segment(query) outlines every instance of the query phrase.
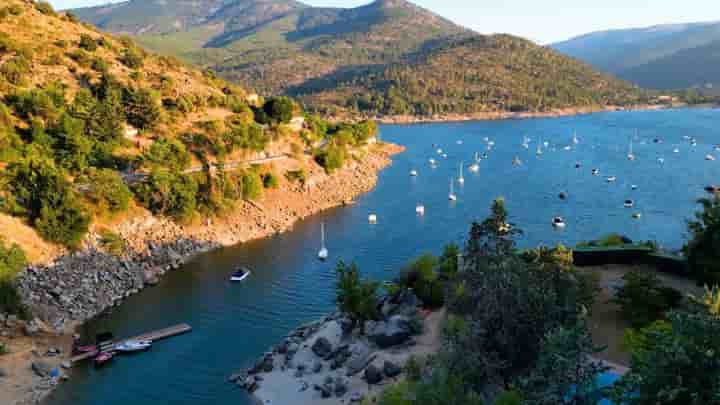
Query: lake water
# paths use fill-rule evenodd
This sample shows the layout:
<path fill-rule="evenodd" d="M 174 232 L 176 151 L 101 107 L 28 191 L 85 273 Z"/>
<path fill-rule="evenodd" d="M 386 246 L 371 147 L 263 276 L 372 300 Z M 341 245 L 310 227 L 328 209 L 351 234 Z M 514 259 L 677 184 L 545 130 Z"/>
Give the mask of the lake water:
<path fill-rule="evenodd" d="M 484 218 L 494 197 L 504 196 L 513 222 L 525 231 L 520 246 L 562 243 L 570 245 L 616 231 L 638 240 L 651 239 L 670 249 L 681 248 L 685 237 L 685 221 L 696 210 L 695 199 L 705 195 L 704 186 L 718 182 L 720 163 L 703 159 L 720 141 L 720 110 L 690 109 L 647 112 L 602 113 L 569 118 L 395 126 L 382 126 L 382 139 L 407 146 L 407 151 L 395 157 L 394 164 L 381 173 L 377 188 L 358 199 L 357 205 L 330 210 L 298 223 L 292 231 L 283 235 L 205 254 L 165 277 L 159 285 L 133 297 L 110 315 L 87 324 L 86 333 L 110 329 L 119 337 L 186 322 L 195 328 L 192 333 L 156 343 L 150 352 L 119 358 L 103 369 L 80 366 L 47 402 L 54 405 L 251 404 L 247 394 L 224 381 L 231 372 L 248 365 L 297 325 L 320 317 L 333 309 L 334 264 L 339 260 L 356 261 L 365 275 L 390 280 L 407 261 L 424 252 L 439 253 L 446 242 L 462 243 L 471 221 Z M 457 202 L 448 201 L 449 178 L 456 175 L 459 161 L 470 162 L 474 153 L 486 151 L 485 136 L 496 144 L 480 164 L 479 174 L 465 172 L 465 186 L 456 185 Z M 321 221 L 326 222 L 330 260 L 324 263 L 316 261 Z M 230 284 L 227 280 L 232 268 L 241 263 L 255 270 L 243 284 Z M 558 232 L 551 227 L 552 217 L 564 216 L 568 228 Z M 635 162 L 626 158 L 630 138 L 636 129 L 640 132 L 634 143 Z M 551 143 L 541 157 L 534 155 L 537 138 Z M 581 142 L 568 152 L 562 148 L 570 143 L 575 130 Z M 415 207 L 418 202 L 425 204 L 425 217 L 416 216 Z M 528 150 L 521 148 L 523 135 L 533 138 Z M 378 217 L 377 225 L 368 225 L 367 215 L 374 212 Z M 437 155 L 433 143 L 447 151 L 447 160 Z M 633 209 L 623 208 L 623 200 L 631 198 L 636 202 Z M 428 158 L 438 159 L 438 168 L 430 169 Z M 514 168 L 511 162 L 516 155 L 524 164 Z M 568 200 L 559 200 L 559 191 L 568 191 Z M 618 176 L 615 183 L 606 183 L 607 175 Z M 696 137 L 695 148 L 683 136 Z M 602 176 L 591 176 L 591 168 L 598 168 Z M 635 211 L 643 214 L 640 220 L 630 218 Z M 413 168 L 420 173 L 413 179 L 408 174 Z M 575 161 L 582 163 L 582 169 L 575 169 Z"/>

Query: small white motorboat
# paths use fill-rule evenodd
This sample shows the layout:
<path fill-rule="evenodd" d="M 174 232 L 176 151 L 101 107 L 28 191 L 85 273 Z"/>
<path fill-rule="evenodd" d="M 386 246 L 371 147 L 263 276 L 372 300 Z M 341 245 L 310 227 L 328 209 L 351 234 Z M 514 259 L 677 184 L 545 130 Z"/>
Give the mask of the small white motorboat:
<path fill-rule="evenodd" d="M 417 214 L 421 216 L 424 215 L 425 211 L 425 209 L 424 205 L 420 204 L 418 204 L 415 209 L 416 213 Z"/>
<path fill-rule="evenodd" d="M 663 164 L 665 163 L 665 159 L 661 157 L 657 159 L 657 162 L 662 165 Z"/>
<path fill-rule="evenodd" d="M 448 155 L 445 153 L 443 153 L 442 156 L 443 158 L 447 159 Z"/>
<path fill-rule="evenodd" d="M 230 281 L 235 282 L 239 282 L 244 280 L 251 274 L 250 270 L 244 267 L 239 267 L 231 274 Z"/>
<path fill-rule="evenodd" d="M 549 145 L 549 142 L 548 141 L 544 141 L 543 144 L 543 145 L 546 149 Z"/>
<path fill-rule="evenodd" d="M 438 152 L 436 153 L 442 155 L 443 151 L 441 148 L 438 148 L 436 152 Z"/>
<path fill-rule="evenodd" d="M 559 217 L 554 217 L 552 221 L 552 226 L 556 228 L 565 228 L 566 226 L 566 224 L 563 218 L 558 216 Z"/>
<path fill-rule="evenodd" d="M 691 138 L 690 136 L 686 135 L 684 135 L 683 138 L 685 140 L 690 140 Z"/>
<path fill-rule="evenodd" d="M 674 148 L 673 151 L 673 153 L 678 153 L 680 152 L 679 148 Z"/>
<path fill-rule="evenodd" d="M 323 261 L 327 259 L 329 254 L 328 250 L 325 245 L 325 233 L 324 222 L 322 222 L 321 225 L 321 248 L 318 253 L 317 255 L 319 260 Z"/>
<path fill-rule="evenodd" d="M 522 161 L 520 160 L 518 156 L 515 156 L 512 161 L 512 165 L 514 166 L 518 166 L 522 165 Z"/>
<path fill-rule="evenodd" d="M 599 169 L 592 169 L 592 175 L 595 176 L 599 176 L 600 173 Z"/>
<path fill-rule="evenodd" d="M 462 140 L 458 140 L 455 142 L 459 145 L 462 145 L 463 143 L 463 141 Z"/>
<path fill-rule="evenodd" d="M 633 184 L 632 183 L 631 188 L 632 190 L 636 190 L 638 187 L 637 185 Z"/>
<path fill-rule="evenodd" d="M 627 208 L 632 208 L 634 205 L 634 201 L 630 199 L 628 199 L 624 201 L 624 207 Z"/>
<path fill-rule="evenodd" d="M 377 215 L 375 214 L 369 214 L 368 217 L 368 222 L 371 224 L 376 224 L 377 222 Z"/>
<path fill-rule="evenodd" d="M 448 198 L 450 201 L 456 201 L 457 199 L 457 197 L 454 192 L 454 180 L 455 179 L 451 178 L 450 183 L 450 189 L 449 193 Z"/>
<path fill-rule="evenodd" d="M 118 344 L 114 346 L 114 350 L 121 352 L 135 352 L 149 350 L 153 343 L 149 340 L 128 340 Z"/>
<path fill-rule="evenodd" d="M 705 160 L 710 161 L 714 161 L 717 159 L 712 155 L 709 154 L 705 156 Z"/>
<path fill-rule="evenodd" d="M 475 173 L 479 172 L 479 164 L 475 163 L 471 165 L 470 165 L 468 169 L 471 172 Z"/>
<path fill-rule="evenodd" d="M 694 139 L 692 139 L 690 143 L 693 147 L 697 146 L 697 141 Z"/>
<path fill-rule="evenodd" d="M 633 219 L 640 219 L 642 215 L 640 214 L 642 213 L 633 213 L 632 216 Z"/>
<path fill-rule="evenodd" d="M 494 147 L 495 143 L 494 141 L 490 141 L 489 140 L 488 145 L 492 147 L 493 145 Z"/>
<path fill-rule="evenodd" d="M 418 172 L 415 170 L 411 170 L 409 174 L 410 174 L 410 176 L 414 177 L 418 176 Z"/>
<path fill-rule="evenodd" d="M 569 151 L 573 148 L 569 145 L 568 145 L 563 148 L 565 151 Z"/>
<path fill-rule="evenodd" d="M 610 183 L 615 182 L 617 180 L 616 176 L 608 176 L 606 179 L 607 182 Z"/>
<path fill-rule="evenodd" d="M 489 142 L 489 137 L 484 137 L 483 140 L 485 142 Z"/>
<path fill-rule="evenodd" d="M 720 151 L 720 145 L 716 145 L 714 148 L 715 151 Z"/>
<path fill-rule="evenodd" d="M 430 165 L 434 165 L 433 166 L 436 164 L 436 160 L 432 158 L 431 158 L 427 161 L 429 161 Z"/>

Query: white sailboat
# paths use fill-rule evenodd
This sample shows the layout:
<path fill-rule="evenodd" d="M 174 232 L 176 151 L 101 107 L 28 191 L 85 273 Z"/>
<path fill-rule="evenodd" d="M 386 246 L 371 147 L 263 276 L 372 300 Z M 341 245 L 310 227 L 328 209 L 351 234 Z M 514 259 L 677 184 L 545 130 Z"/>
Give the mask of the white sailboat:
<path fill-rule="evenodd" d="M 538 141 L 536 151 L 536 155 L 538 155 L 538 156 L 543 154 L 542 147 L 543 144 L 542 143 L 539 139 Z"/>
<path fill-rule="evenodd" d="M 572 143 L 576 145 L 579 144 L 579 140 L 577 136 L 576 131 L 574 131 L 572 141 Z"/>
<path fill-rule="evenodd" d="M 321 248 L 318 253 L 318 258 L 321 260 L 325 260 L 327 259 L 329 254 L 328 250 L 325 245 L 325 231 L 324 222 L 322 222 L 321 225 Z"/>
<path fill-rule="evenodd" d="M 464 178 L 463 174 L 464 164 L 465 163 L 461 162 L 459 168 L 459 172 L 458 183 L 460 184 L 464 184 L 465 181 Z"/>
<path fill-rule="evenodd" d="M 420 203 L 419 202 L 416 206 L 416 214 L 422 216 L 424 215 L 425 211 L 425 206 Z"/>
<path fill-rule="evenodd" d="M 450 180 L 450 191 L 448 197 L 449 200 L 452 201 L 456 201 L 457 199 L 457 197 L 454 192 L 454 180 L 452 177 Z"/>
<path fill-rule="evenodd" d="M 628 160 L 632 161 L 635 160 L 635 156 L 633 152 L 633 138 L 631 137 L 629 146 L 629 150 L 627 156 Z"/>
<path fill-rule="evenodd" d="M 527 136 L 523 136 L 523 141 L 522 146 L 524 149 L 528 149 L 529 147 L 529 138 Z"/>
<path fill-rule="evenodd" d="M 469 166 L 469 171 L 476 173 L 479 171 L 479 163 L 481 159 L 480 158 L 479 153 L 476 152 L 474 158 L 475 162 L 473 164 Z"/>

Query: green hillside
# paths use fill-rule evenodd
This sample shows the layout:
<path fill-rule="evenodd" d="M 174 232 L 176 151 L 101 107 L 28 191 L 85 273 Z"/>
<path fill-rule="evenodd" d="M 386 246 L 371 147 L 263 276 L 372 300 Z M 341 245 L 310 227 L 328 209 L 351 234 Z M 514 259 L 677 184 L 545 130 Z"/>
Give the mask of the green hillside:
<path fill-rule="evenodd" d="M 186 10 L 185 0 L 164 0 L 168 15 L 156 13 L 154 7 L 143 13 L 144 3 L 132 1 L 120 6 L 119 20 L 114 20 L 115 6 L 80 10 L 79 16 L 106 29 L 128 26 L 126 18 L 129 13 L 152 15 L 161 23 L 150 27 L 144 19 L 133 27 L 138 41 L 150 50 L 176 55 L 192 63 L 211 68 L 227 79 L 247 84 L 262 94 L 286 93 L 298 96 L 310 107 L 327 111 L 334 108 L 355 109 L 370 114 L 409 114 L 459 113 L 504 110 L 543 111 L 551 108 L 594 105 L 612 102 L 622 104 L 638 102 L 640 95 L 630 85 L 592 71 L 589 67 L 525 40 L 508 36 L 482 36 L 404 0 L 379 0 L 365 6 L 351 9 L 310 7 L 282 0 L 206 1 L 207 15 L 201 20 L 188 18 L 188 11 L 169 11 L 173 3 L 178 2 L 178 10 Z M 182 23 L 167 25 L 165 18 L 169 15 Z"/>

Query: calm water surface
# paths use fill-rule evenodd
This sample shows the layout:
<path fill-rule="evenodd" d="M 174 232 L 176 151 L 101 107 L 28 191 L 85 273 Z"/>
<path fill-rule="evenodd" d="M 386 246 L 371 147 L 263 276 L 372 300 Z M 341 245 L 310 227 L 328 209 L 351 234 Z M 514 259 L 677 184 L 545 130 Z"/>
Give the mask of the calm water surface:
<path fill-rule="evenodd" d="M 110 315 L 87 324 L 86 333 L 109 329 L 122 337 L 183 322 L 191 323 L 194 332 L 155 344 L 150 352 L 120 358 L 101 370 L 79 366 L 68 383 L 63 384 L 48 402 L 53 405 L 251 404 L 245 393 L 224 382 L 229 373 L 248 364 L 297 325 L 318 318 L 333 309 L 333 268 L 336 260 L 356 261 L 366 275 L 382 279 L 391 279 L 405 262 L 424 252 L 438 253 L 446 241 L 462 242 L 471 220 L 485 218 L 492 198 L 504 196 L 513 221 L 526 232 L 519 243 L 524 246 L 561 242 L 570 245 L 611 232 L 621 232 L 635 239 L 652 239 L 669 248 L 681 248 L 685 235 L 685 221 L 696 207 L 694 201 L 704 195 L 703 186 L 719 182 L 720 162 L 704 161 L 705 154 L 716 154 L 713 148 L 720 140 L 720 110 L 694 109 L 647 112 L 605 113 L 569 118 L 382 127 L 382 139 L 407 146 L 406 153 L 396 156 L 394 164 L 381 173 L 377 188 L 361 198 L 355 206 L 330 210 L 297 224 L 293 231 L 275 237 L 205 254 L 163 279 L 160 285 L 133 297 Z M 459 161 L 470 162 L 474 153 L 486 151 L 485 136 L 497 143 L 476 174 L 465 172 L 465 186 L 456 186 L 457 202 L 447 201 L 449 178 L 457 174 Z M 331 259 L 324 264 L 316 260 L 320 221 L 326 221 Z M 232 285 L 226 280 L 234 265 L 247 265 L 255 270 L 247 282 Z M 568 222 L 565 231 L 553 231 L 549 221 L 558 214 Z M 637 160 L 630 162 L 626 157 L 630 139 L 636 128 L 640 132 L 633 145 Z M 538 137 L 551 145 L 539 159 L 534 152 Z M 562 148 L 569 144 L 574 130 L 581 142 L 569 152 Z M 426 215 L 418 218 L 414 208 L 419 201 L 425 205 Z M 377 213 L 379 223 L 370 226 L 367 221 L 368 213 Z M 637 203 L 634 209 L 623 208 L 623 201 L 630 197 Z M 520 147 L 524 134 L 532 139 L 529 150 Z M 683 136 L 695 136 L 698 145 L 693 148 Z M 439 146 L 449 154 L 445 160 L 434 152 Z M 511 160 L 517 155 L 524 165 L 513 168 Z M 428 158 L 438 159 L 438 168 L 430 169 Z M 570 198 L 562 202 L 557 196 L 564 189 Z M 616 183 L 606 183 L 606 175 L 618 176 Z M 641 220 L 630 219 L 632 212 L 642 212 Z M 591 168 L 600 168 L 601 176 L 591 176 Z M 413 179 L 407 174 L 415 168 L 420 175 Z M 574 169 L 575 161 L 582 163 L 582 169 Z"/>

